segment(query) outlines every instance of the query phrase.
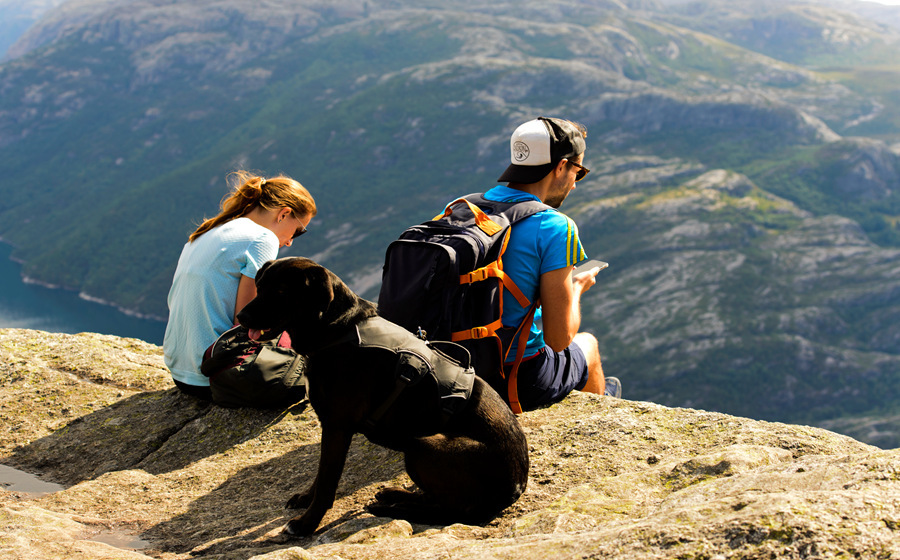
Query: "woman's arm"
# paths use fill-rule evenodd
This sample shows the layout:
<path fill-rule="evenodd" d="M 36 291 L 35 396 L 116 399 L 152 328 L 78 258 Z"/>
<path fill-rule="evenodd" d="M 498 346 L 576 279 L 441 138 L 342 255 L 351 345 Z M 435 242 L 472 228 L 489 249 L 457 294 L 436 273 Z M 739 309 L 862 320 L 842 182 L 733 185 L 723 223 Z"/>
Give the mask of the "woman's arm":
<path fill-rule="evenodd" d="M 235 324 L 237 324 L 237 314 L 252 300 L 256 297 L 256 287 L 254 279 L 241 274 L 235 305 L 235 316 L 233 319 Z"/>

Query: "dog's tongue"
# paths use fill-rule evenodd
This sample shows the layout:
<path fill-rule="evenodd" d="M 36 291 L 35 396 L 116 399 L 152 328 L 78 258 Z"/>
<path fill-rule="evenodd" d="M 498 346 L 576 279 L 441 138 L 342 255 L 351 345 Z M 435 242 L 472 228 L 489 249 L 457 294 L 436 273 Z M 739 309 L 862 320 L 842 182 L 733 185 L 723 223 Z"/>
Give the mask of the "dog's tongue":
<path fill-rule="evenodd" d="M 249 339 L 255 341 L 259 339 L 262 335 L 262 331 L 257 329 L 249 329 L 248 332 Z"/>

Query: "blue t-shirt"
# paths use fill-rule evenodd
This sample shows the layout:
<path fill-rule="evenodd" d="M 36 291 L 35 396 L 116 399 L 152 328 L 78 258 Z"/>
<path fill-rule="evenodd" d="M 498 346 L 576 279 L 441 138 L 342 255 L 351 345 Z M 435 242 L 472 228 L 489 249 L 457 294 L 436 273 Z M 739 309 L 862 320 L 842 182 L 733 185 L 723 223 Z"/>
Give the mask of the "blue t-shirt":
<path fill-rule="evenodd" d="M 163 344 L 165 362 L 175 380 L 191 385 L 208 386 L 210 380 L 199 372 L 204 351 L 223 333 L 233 326 L 237 293 L 241 276 L 254 277 L 265 262 L 278 257 L 279 240 L 273 232 L 247 218 L 238 218 L 211 229 L 192 242 L 186 243 L 180 256 L 168 297 L 169 317 Z"/>
<path fill-rule="evenodd" d="M 513 225 L 508 245 L 502 259 L 504 270 L 528 299 L 532 302 L 539 298 L 540 276 L 547 272 L 576 265 L 587 258 L 579 238 L 577 226 L 571 219 L 553 208 L 533 215 Z M 525 317 L 529 309 L 523 308 L 509 292 L 504 289 L 502 323 L 508 327 L 517 327 Z M 511 202 L 527 200 L 540 200 L 536 196 L 502 185 L 489 190 L 484 196 L 489 200 L 501 202 Z M 541 315 L 540 307 L 536 312 L 524 357 L 532 356 L 545 346 L 543 334 L 537 322 Z M 508 361 L 514 360 L 517 345 L 515 340 L 508 355 Z"/>

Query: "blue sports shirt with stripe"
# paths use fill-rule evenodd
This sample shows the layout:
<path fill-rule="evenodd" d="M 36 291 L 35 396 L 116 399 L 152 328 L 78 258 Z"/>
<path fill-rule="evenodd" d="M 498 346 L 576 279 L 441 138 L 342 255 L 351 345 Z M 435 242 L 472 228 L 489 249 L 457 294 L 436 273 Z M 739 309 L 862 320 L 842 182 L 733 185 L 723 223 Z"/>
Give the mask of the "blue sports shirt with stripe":
<path fill-rule="evenodd" d="M 577 225 L 568 217 L 554 209 L 549 209 L 528 217 L 513 226 L 508 246 L 502 258 L 504 271 L 510 276 L 526 297 L 533 303 L 539 296 L 540 277 L 544 273 L 579 264 L 587 258 L 579 238 Z M 504 290 L 502 322 L 504 326 L 515 327 L 519 325 L 529 310 L 522 307 L 512 295 Z M 500 184 L 486 193 L 484 197 L 491 201 L 510 202 L 533 200 L 541 201 L 535 196 Z M 545 346 L 543 334 L 537 323 L 542 313 L 538 308 L 524 355 L 526 357 L 532 356 Z M 508 354 L 510 362 L 516 354 L 516 342 Z"/>

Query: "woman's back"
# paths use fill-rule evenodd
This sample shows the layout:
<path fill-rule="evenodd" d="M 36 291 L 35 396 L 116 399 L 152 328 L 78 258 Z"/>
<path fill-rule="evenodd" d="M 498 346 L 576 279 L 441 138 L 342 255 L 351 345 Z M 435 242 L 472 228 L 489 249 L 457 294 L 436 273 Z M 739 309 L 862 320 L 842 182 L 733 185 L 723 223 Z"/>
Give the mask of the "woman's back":
<path fill-rule="evenodd" d="M 198 386 L 208 380 L 198 372 L 203 352 L 220 335 L 233 326 L 235 311 L 235 298 L 241 276 L 255 277 L 257 271 L 264 263 L 277 257 L 279 241 L 275 234 L 247 218 L 237 218 L 212 229 L 185 245 L 179 260 L 168 299 L 170 314 L 163 344 L 166 364 L 176 380 Z"/>

